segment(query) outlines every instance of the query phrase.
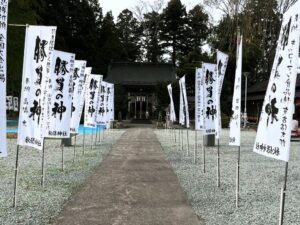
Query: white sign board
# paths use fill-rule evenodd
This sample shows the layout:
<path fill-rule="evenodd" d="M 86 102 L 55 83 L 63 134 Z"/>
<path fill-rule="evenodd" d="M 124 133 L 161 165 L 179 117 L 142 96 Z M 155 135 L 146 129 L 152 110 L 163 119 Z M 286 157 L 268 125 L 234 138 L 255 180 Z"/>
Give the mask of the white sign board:
<path fill-rule="evenodd" d="M 45 117 L 45 137 L 52 138 L 70 138 L 70 125 L 72 106 L 73 82 L 74 63 L 75 59 L 75 54 L 54 50 L 51 64 L 50 77 L 47 88 L 48 88 L 47 95 L 46 110 Z"/>
<path fill-rule="evenodd" d="M 23 67 L 22 83 L 19 122 L 18 133 L 18 145 L 33 147 L 42 150 L 44 136 L 43 134 L 44 130 L 43 126 L 45 113 L 45 106 L 47 91 L 46 86 L 49 81 L 49 77 L 52 55 L 54 48 L 56 31 L 56 27 L 38 26 L 28 26 L 26 29 L 24 56 Z"/>
<path fill-rule="evenodd" d="M 13 110 L 13 96 L 6 96 L 6 110 L 10 110 L 9 111 Z"/>
<path fill-rule="evenodd" d="M 70 129 L 71 133 L 78 133 L 79 123 L 80 123 L 80 119 L 79 115 L 81 115 L 80 109 L 81 100 L 83 95 L 84 89 L 85 75 L 86 65 L 86 61 L 75 60 L 73 76 L 73 86 L 72 107 Z"/>
<path fill-rule="evenodd" d="M 240 39 L 237 44 L 238 53 L 237 54 L 237 63 L 235 75 L 234 91 L 233 95 L 232 106 L 232 114 L 230 122 L 230 128 L 229 145 L 234 146 L 240 146 L 240 136 L 241 130 L 240 132 L 241 114 L 241 96 L 242 68 L 242 47 L 243 39 L 241 35 Z"/>
<path fill-rule="evenodd" d="M 18 97 L 13 97 L 13 111 L 17 112 L 18 110 L 19 112 L 19 101 Z"/>
<path fill-rule="evenodd" d="M 0 157 L 7 157 L 7 153 L 6 132 L 6 107 L 5 109 L 6 103 L 5 105 L 6 99 L 6 84 L 7 62 L 6 58 L 7 50 L 7 29 L 8 7 L 8 0 L 4 0 L 0 2 L 1 15 L 0 20 L 1 27 L 0 25 L 0 106 L 1 104 L 0 111 L 0 144 L 1 142 L 0 149 Z"/>
<path fill-rule="evenodd" d="M 99 97 L 100 85 L 103 77 L 100 75 L 91 74 L 88 79 L 87 81 L 88 85 L 85 95 L 85 114 L 84 125 L 85 127 L 96 128 L 97 124 L 96 122 L 97 112 Z"/>
<path fill-rule="evenodd" d="M 204 108 L 203 106 L 204 113 L 203 111 L 204 117 L 204 133 L 207 134 L 215 134 L 218 124 L 218 115 L 217 111 L 218 109 L 217 102 L 218 94 L 217 69 L 217 64 L 204 63 L 202 64 L 202 68 L 204 83 Z"/>
<path fill-rule="evenodd" d="M 263 105 L 253 151 L 262 155 L 280 160 L 287 161 L 289 160 L 291 130 L 295 92 L 299 51 L 300 23 L 300 1 L 297 1 L 283 16 L 282 26 L 277 44 L 276 53 Z"/>

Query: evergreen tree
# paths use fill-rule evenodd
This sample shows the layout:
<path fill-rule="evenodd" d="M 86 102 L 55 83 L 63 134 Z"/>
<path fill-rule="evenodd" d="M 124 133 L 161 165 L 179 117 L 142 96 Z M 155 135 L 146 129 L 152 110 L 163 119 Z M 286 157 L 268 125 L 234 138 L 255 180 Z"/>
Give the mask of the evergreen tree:
<path fill-rule="evenodd" d="M 111 10 L 110 12 L 106 13 L 105 18 L 104 16 L 103 21 L 101 29 L 99 42 L 100 48 L 100 55 L 101 61 L 97 62 L 101 64 L 102 68 L 106 67 L 105 71 L 102 72 L 106 75 L 107 67 L 112 61 L 119 61 L 121 58 L 121 43 L 119 39 L 118 32 L 116 28 L 112 14 Z"/>
<path fill-rule="evenodd" d="M 141 59 L 141 27 L 137 20 L 133 17 L 133 13 L 130 10 L 126 9 L 119 14 L 118 19 L 116 24 L 116 28 L 118 32 L 119 38 L 122 46 L 121 53 L 121 59 L 125 61 L 133 62 Z"/>
<path fill-rule="evenodd" d="M 186 18 L 186 11 L 185 7 L 180 0 L 170 0 L 167 6 L 163 12 L 163 17 L 161 39 L 163 43 L 162 46 L 167 53 L 171 48 L 170 53 L 173 65 L 176 66 L 176 56 L 184 51 L 185 35 L 184 37 L 185 32 Z"/>
<path fill-rule="evenodd" d="M 8 26 L 7 57 L 7 94 L 10 95 L 18 96 L 21 90 L 22 74 L 23 63 L 24 51 L 25 27 Z M 10 0 L 8 7 L 8 24 L 28 24 L 32 25 L 36 25 L 39 17 L 35 9 L 37 9 L 38 5 L 37 1 L 33 0 L 25 0 L 21 1 L 17 0 Z"/>
<path fill-rule="evenodd" d="M 162 21 L 162 15 L 154 11 L 151 12 L 144 15 L 144 21 L 142 22 L 144 39 L 144 46 L 146 59 L 148 62 L 152 62 L 156 63 L 162 61 L 162 56 L 164 52 L 161 45 L 159 37 L 160 32 L 161 32 L 160 28 Z"/>

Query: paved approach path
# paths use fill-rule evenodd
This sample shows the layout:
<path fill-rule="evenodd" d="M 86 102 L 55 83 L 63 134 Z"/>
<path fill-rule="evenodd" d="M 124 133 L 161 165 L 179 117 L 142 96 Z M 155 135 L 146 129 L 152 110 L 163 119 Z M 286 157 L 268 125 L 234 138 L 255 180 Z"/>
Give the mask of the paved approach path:
<path fill-rule="evenodd" d="M 113 147 L 112 151 L 95 172 L 87 181 L 77 193 L 73 195 L 57 219 L 56 225 L 200 225 L 205 223 L 200 221 L 189 204 L 186 196 L 179 185 L 178 180 L 171 167 L 167 161 L 160 145 L 152 129 L 133 128 L 127 130 Z"/>

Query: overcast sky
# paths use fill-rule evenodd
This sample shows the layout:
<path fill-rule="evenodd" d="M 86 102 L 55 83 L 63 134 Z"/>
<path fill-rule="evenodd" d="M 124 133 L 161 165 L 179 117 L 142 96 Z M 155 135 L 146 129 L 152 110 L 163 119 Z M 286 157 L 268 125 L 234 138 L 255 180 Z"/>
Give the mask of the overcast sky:
<path fill-rule="evenodd" d="M 102 7 L 104 15 L 109 11 L 112 11 L 113 13 L 114 18 L 116 19 L 116 18 L 122 10 L 128 8 L 129 10 L 133 10 L 133 9 L 137 4 L 138 6 L 138 0 L 99 0 L 100 4 L 101 8 Z M 187 8 L 187 10 L 191 9 L 194 6 L 202 2 L 202 0 L 181 0 L 182 4 L 184 4 Z M 147 2 L 151 3 L 155 2 L 155 0 L 147 0 Z M 167 1 L 169 0 L 165 0 L 165 3 L 169 2 Z"/>

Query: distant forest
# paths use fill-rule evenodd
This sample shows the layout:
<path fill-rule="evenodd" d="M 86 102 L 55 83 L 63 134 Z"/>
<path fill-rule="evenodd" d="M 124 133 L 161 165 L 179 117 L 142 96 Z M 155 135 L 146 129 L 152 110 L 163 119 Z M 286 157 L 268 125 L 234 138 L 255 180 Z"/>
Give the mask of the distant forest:
<path fill-rule="evenodd" d="M 236 33 L 238 25 L 244 37 L 243 71 L 250 72 L 249 79 L 250 85 L 269 78 L 275 52 L 276 42 L 279 32 L 282 14 L 294 1 L 280 0 L 267 0 L 263 1 L 251 0 L 218 0 L 204 1 L 204 5 L 195 5 L 192 9 L 187 11 L 186 6 L 179 0 L 170 0 L 164 5 L 163 0 L 157 1 L 152 5 L 146 1 L 140 0 L 135 9 L 124 9 L 115 20 L 111 12 L 102 15 L 101 1 L 93 0 L 11 0 L 9 4 L 9 24 L 52 25 L 57 26 L 56 49 L 75 53 L 77 59 L 87 60 L 89 66 L 93 67 L 93 73 L 98 73 L 106 75 L 108 66 L 111 62 L 137 62 L 172 63 L 175 67 L 178 76 L 187 75 L 188 94 L 193 96 L 195 73 L 195 68 L 201 66 L 201 62 L 216 62 L 215 55 L 216 48 L 230 55 L 230 61 L 225 79 L 222 98 L 232 94 L 235 67 Z M 22 68 L 23 60 L 25 27 L 8 26 L 8 94 L 18 96 L 21 88 Z M 216 25 L 211 22 L 210 11 L 213 7 L 222 12 L 222 18 Z M 210 55 L 203 51 L 203 45 L 209 45 L 212 51 Z"/>

